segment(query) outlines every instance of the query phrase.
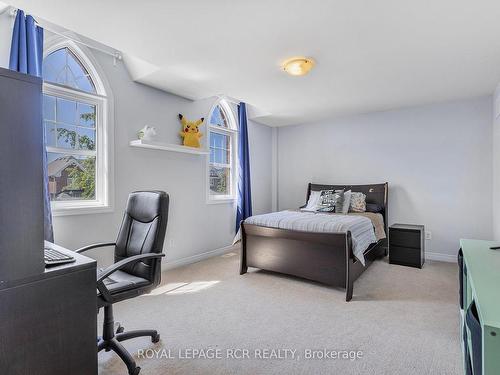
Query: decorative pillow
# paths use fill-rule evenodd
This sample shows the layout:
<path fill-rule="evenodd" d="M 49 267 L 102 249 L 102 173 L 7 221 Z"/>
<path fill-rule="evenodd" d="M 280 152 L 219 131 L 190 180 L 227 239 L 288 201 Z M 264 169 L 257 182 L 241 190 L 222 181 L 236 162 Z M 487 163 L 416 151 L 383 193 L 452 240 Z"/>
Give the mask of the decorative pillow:
<path fill-rule="evenodd" d="M 342 207 L 342 211 L 336 210 L 337 213 L 347 214 L 349 210 L 350 206 L 351 198 L 351 190 L 349 190 L 344 192 L 344 199 Z"/>
<path fill-rule="evenodd" d="M 378 213 L 383 211 L 383 206 L 379 205 L 380 204 L 366 203 L 366 212 L 369 212 Z"/>
<path fill-rule="evenodd" d="M 319 191 L 311 191 L 308 201 L 306 206 L 301 208 L 302 211 L 316 211 L 320 200 L 321 192 Z"/>
<path fill-rule="evenodd" d="M 319 204 L 317 210 L 319 212 L 336 212 L 337 208 L 341 214 L 344 200 L 344 190 L 325 190 L 321 191 Z"/>
<path fill-rule="evenodd" d="M 351 194 L 350 209 L 348 209 L 352 212 L 365 212 L 366 210 L 366 195 L 360 192 L 352 192 Z"/>

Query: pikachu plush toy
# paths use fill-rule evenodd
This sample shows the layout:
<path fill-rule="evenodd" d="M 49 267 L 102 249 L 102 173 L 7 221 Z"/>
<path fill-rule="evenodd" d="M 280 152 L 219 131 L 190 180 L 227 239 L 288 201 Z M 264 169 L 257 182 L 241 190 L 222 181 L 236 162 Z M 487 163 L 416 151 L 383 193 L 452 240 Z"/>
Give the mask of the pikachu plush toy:
<path fill-rule="evenodd" d="M 181 122 L 182 126 L 182 130 L 179 135 L 183 138 L 183 145 L 196 148 L 200 148 L 201 144 L 200 145 L 200 140 L 203 135 L 199 130 L 199 126 L 204 122 L 204 118 L 194 121 L 190 121 L 186 120 L 182 114 L 179 114 L 179 118 Z"/>

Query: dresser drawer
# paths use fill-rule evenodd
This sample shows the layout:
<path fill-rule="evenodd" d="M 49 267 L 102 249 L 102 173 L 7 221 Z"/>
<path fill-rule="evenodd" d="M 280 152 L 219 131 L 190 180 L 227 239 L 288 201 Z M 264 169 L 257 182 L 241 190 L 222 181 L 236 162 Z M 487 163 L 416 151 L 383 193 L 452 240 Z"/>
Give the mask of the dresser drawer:
<path fill-rule="evenodd" d="M 403 265 L 416 267 L 421 268 L 423 263 L 422 258 L 422 254 L 420 249 L 402 247 L 391 245 L 389 249 L 389 262 L 392 264 L 399 264 Z"/>
<path fill-rule="evenodd" d="M 421 231 L 410 230 L 400 229 L 390 229 L 389 236 L 389 241 L 391 246 L 395 245 L 396 246 L 413 248 L 420 249 L 421 245 L 421 238 L 422 234 Z"/>

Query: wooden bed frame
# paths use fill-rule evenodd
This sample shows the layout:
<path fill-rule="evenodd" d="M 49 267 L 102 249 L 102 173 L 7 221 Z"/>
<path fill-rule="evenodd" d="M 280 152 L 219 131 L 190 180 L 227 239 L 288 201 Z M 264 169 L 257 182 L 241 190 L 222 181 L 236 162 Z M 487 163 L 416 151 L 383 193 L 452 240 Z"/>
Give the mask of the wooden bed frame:
<path fill-rule="evenodd" d="M 241 222 L 242 247 L 240 267 L 240 275 L 247 272 L 248 267 L 254 267 L 262 269 L 300 277 L 329 285 L 342 287 L 346 289 L 346 302 L 352 299 L 354 281 L 359 277 L 375 258 L 387 255 L 387 238 L 380 240 L 376 243 L 371 244 L 364 253 L 365 267 L 353 256 L 351 233 L 322 233 L 288 230 L 267 227 Z M 369 185 L 325 185 L 309 183 L 307 192 L 306 205 L 312 191 L 343 189 L 366 193 L 366 202 L 381 205 L 383 209 L 384 224 L 386 235 L 388 235 L 388 183 Z"/>

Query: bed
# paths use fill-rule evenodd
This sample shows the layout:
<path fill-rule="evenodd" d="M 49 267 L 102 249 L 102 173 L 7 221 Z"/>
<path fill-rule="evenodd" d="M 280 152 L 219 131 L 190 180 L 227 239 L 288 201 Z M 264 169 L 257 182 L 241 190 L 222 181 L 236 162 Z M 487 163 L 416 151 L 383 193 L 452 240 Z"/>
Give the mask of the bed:
<path fill-rule="evenodd" d="M 350 230 L 330 233 L 290 229 L 285 229 L 262 225 L 252 224 L 252 219 L 241 222 L 241 234 L 242 248 L 240 264 L 240 275 L 245 274 L 250 267 L 291 275 L 346 289 L 346 302 L 352 299 L 354 281 L 367 269 L 374 259 L 387 255 L 387 238 L 383 238 L 369 244 L 362 254 L 362 260 L 354 255 L 352 234 Z M 309 183 L 306 198 L 306 204 L 312 191 L 331 190 L 341 189 L 364 193 L 366 197 L 366 202 L 380 206 L 385 233 L 388 233 L 388 183 L 369 185 L 326 185 Z"/>

